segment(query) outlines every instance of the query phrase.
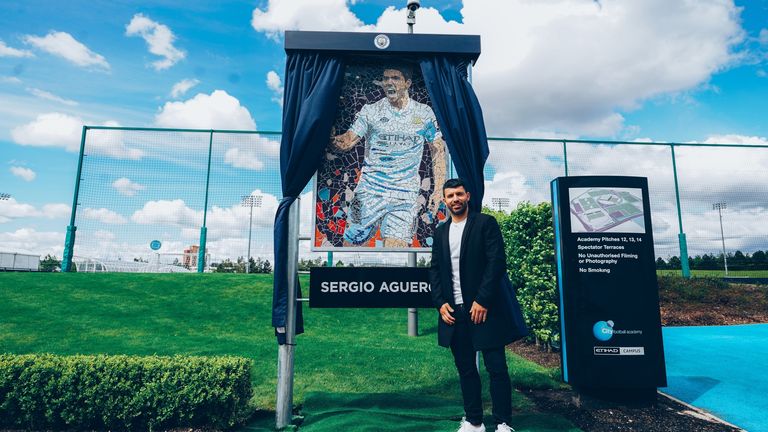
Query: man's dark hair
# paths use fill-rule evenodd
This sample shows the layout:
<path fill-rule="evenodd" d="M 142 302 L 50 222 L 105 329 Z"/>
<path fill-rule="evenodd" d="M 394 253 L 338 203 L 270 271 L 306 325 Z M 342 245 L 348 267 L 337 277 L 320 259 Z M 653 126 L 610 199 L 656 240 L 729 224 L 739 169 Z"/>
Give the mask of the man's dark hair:
<path fill-rule="evenodd" d="M 456 188 L 461 187 L 465 189 L 466 191 L 466 187 L 464 181 L 458 178 L 451 178 L 453 179 L 448 179 L 443 185 L 442 189 L 443 191 L 443 195 L 445 195 L 445 189 L 450 188 Z"/>
<path fill-rule="evenodd" d="M 389 64 L 385 65 L 382 71 L 390 69 L 393 70 L 397 70 L 401 72 L 403 76 L 406 81 L 412 81 L 413 72 L 413 68 L 411 65 L 404 63 L 396 63 L 394 64 Z"/>

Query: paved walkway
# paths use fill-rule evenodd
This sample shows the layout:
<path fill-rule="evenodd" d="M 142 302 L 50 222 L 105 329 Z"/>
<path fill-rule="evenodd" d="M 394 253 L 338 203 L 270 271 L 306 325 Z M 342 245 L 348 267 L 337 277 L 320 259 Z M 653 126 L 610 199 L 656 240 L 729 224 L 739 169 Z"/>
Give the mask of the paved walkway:
<path fill-rule="evenodd" d="M 661 390 L 681 400 L 708 411 L 725 420 L 751 432 L 768 432 L 768 421 L 766 417 L 768 408 L 768 324 L 695 327 L 665 327 L 663 330 L 668 381 L 668 387 Z"/>

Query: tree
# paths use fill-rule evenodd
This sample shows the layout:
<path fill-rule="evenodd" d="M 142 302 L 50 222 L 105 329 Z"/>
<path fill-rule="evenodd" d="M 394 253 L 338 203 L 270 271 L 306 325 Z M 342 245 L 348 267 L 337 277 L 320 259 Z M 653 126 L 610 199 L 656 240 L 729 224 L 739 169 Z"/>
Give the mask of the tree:
<path fill-rule="evenodd" d="M 44 259 L 40 261 L 40 271 L 49 272 L 60 271 L 61 261 L 55 256 L 51 256 L 49 253 Z"/>
<path fill-rule="evenodd" d="M 768 261 L 766 253 L 759 250 L 752 254 L 751 261 L 754 269 L 760 269 L 762 270 L 767 268 Z"/>
<path fill-rule="evenodd" d="M 670 269 L 678 270 L 681 269 L 681 262 L 680 258 L 676 256 L 671 256 L 668 262 L 669 268 Z"/>
<path fill-rule="evenodd" d="M 656 261 L 656 269 L 667 269 L 668 267 L 668 265 L 663 258 L 659 257 L 658 257 Z"/>
<path fill-rule="evenodd" d="M 749 259 L 747 255 L 746 257 L 739 249 L 733 254 L 733 258 L 729 256 L 729 265 L 735 270 L 740 270 L 744 269 L 746 264 Z"/>
<path fill-rule="evenodd" d="M 269 260 L 264 260 L 264 261 L 260 269 L 260 273 L 272 273 L 272 266 Z"/>
<path fill-rule="evenodd" d="M 232 262 L 229 258 L 227 258 L 216 266 L 214 272 L 219 273 L 234 273 L 235 271 L 236 264 Z"/>

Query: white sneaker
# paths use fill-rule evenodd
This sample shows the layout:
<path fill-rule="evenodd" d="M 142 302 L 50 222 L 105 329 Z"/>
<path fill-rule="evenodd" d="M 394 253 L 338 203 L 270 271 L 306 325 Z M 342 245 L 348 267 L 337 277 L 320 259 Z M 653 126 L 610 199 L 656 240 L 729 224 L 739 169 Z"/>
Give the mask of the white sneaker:
<path fill-rule="evenodd" d="M 515 432 L 515 431 L 512 427 L 508 426 L 506 423 L 502 423 L 497 425 L 496 432 Z"/>
<path fill-rule="evenodd" d="M 460 428 L 456 431 L 459 432 L 486 432 L 486 429 L 484 424 L 480 424 L 479 426 L 475 426 L 470 423 L 471 422 L 466 421 L 466 418 L 464 417 L 461 422 Z"/>

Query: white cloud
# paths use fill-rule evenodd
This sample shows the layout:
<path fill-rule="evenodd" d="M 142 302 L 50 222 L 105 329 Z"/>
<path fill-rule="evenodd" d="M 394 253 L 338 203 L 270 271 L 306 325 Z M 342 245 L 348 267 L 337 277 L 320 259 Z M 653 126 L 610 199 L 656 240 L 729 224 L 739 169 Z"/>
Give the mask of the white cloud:
<path fill-rule="evenodd" d="M 142 209 L 135 211 L 130 219 L 135 223 L 149 225 L 153 224 L 179 226 L 183 227 L 190 226 L 199 226 L 202 222 L 202 211 L 195 211 L 186 206 L 185 202 L 179 198 L 175 200 L 164 200 L 150 201 L 146 202 Z"/>
<path fill-rule="evenodd" d="M 13 166 L 10 169 L 10 171 L 13 175 L 22 179 L 27 182 L 31 182 L 35 179 L 37 174 L 31 169 L 23 167 Z"/>
<path fill-rule="evenodd" d="M 143 38 L 148 46 L 150 53 L 154 54 L 163 58 L 152 63 L 155 70 L 163 70 L 169 68 L 187 56 L 185 52 L 174 47 L 173 43 L 176 38 L 172 31 L 165 25 L 152 20 L 140 13 L 135 15 L 126 27 L 126 36 L 139 36 Z"/>
<path fill-rule="evenodd" d="M 64 236 L 64 232 L 42 232 L 32 228 L 20 228 L 13 232 L 4 232 L 0 233 L 0 249 L 7 251 L 38 254 L 42 256 L 49 254 L 61 257 L 63 252 Z"/>
<path fill-rule="evenodd" d="M 21 84 L 22 80 L 17 77 L 13 76 L 1 76 L 0 78 L 0 82 L 12 84 Z"/>
<path fill-rule="evenodd" d="M 278 169 L 278 163 L 277 158 L 279 157 L 280 147 L 279 141 L 257 134 L 239 134 L 235 135 L 228 135 L 225 141 L 228 147 L 224 155 L 224 162 L 234 167 L 255 170 L 261 170 L 268 165 L 275 169 Z"/>
<path fill-rule="evenodd" d="M 4 200 L 0 200 L 0 223 L 4 223 L 14 219 L 26 218 L 43 217 L 50 219 L 55 219 L 70 216 L 70 205 L 59 203 L 45 204 L 41 210 L 30 204 L 18 202 L 15 198 L 11 197 L 10 199 Z"/>
<path fill-rule="evenodd" d="M 0 40 L 0 57 L 32 57 L 35 55 L 30 51 L 17 49 L 7 46 L 4 41 Z"/>
<path fill-rule="evenodd" d="M 28 35 L 24 36 L 25 42 L 53 55 L 60 57 L 78 66 L 85 67 L 95 67 L 108 70 L 111 67 L 104 57 L 92 51 L 85 45 L 78 41 L 69 34 L 65 32 L 52 31 L 43 37 Z"/>
<path fill-rule="evenodd" d="M 768 145 L 768 138 L 755 136 L 747 136 L 735 134 L 727 134 L 723 135 L 714 135 L 707 138 L 703 143 L 708 144 L 728 144 L 751 145 L 757 145 L 764 146 Z"/>
<path fill-rule="evenodd" d="M 135 223 L 145 225 L 162 225 L 180 228 L 182 237 L 190 241 L 194 241 L 199 238 L 203 215 L 203 211 L 190 208 L 182 199 L 166 200 L 149 201 L 140 209 L 133 213 L 131 220 Z M 215 241 L 225 239 L 238 239 L 242 243 L 247 236 L 250 213 L 250 208 L 241 206 L 238 202 L 228 207 L 213 206 L 209 208 L 207 216 L 208 240 Z M 262 196 L 261 207 L 253 207 L 253 230 L 272 228 L 278 203 L 277 197 L 257 189 L 250 194 Z"/>
<path fill-rule="evenodd" d="M 83 119 L 66 114 L 53 112 L 38 115 L 36 119 L 26 124 L 15 127 L 11 131 L 11 136 L 14 142 L 21 145 L 41 147 L 60 147 L 70 152 L 79 152 L 82 133 L 82 127 L 86 124 L 97 124 L 97 122 L 86 123 Z M 88 152 L 94 153 L 121 159 L 140 159 L 145 153 L 138 149 L 126 147 L 121 132 L 90 130 L 87 137 Z M 118 126 L 115 121 L 107 121 L 102 124 L 108 126 Z"/>
<path fill-rule="evenodd" d="M 112 187 L 118 191 L 122 195 L 130 197 L 134 196 L 140 191 L 146 189 L 146 186 L 133 182 L 129 179 L 125 177 L 121 177 L 112 183 Z"/>
<path fill-rule="evenodd" d="M 95 220 L 105 224 L 123 224 L 127 223 L 126 218 L 114 211 L 104 208 L 84 208 L 79 213 L 83 218 L 88 219 Z"/>
<path fill-rule="evenodd" d="M 46 218 L 52 219 L 67 218 L 71 216 L 71 206 L 66 204 L 60 203 L 55 203 L 53 204 L 45 204 L 42 209 L 42 213 Z"/>
<path fill-rule="evenodd" d="M 662 0 L 631 2 L 616 0 L 555 0 L 544 2 L 524 0 L 465 0 L 461 11 L 463 23 L 447 21 L 433 7 L 418 10 L 416 29 L 417 33 L 457 33 L 482 35 L 483 52 L 473 72 L 473 83 L 484 109 L 484 117 L 490 135 L 524 136 L 543 131 L 571 134 L 613 136 L 625 128 L 621 111 L 636 109 L 646 99 L 698 89 L 715 73 L 735 64 L 740 58 L 733 50 L 745 39 L 745 31 L 740 27 L 739 10 L 731 1 L 703 2 L 670 2 Z M 288 29 L 404 32 L 405 9 L 386 8 L 374 26 L 367 26 L 357 19 L 343 0 L 316 2 L 271 0 L 265 10 L 254 9 L 252 27 L 277 41 L 281 32 Z"/>
<path fill-rule="evenodd" d="M 71 106 L 75 106 L 79 105 L 77 101 L 62 98 L 56 95 L 46 91 L 40 89 L 34 88 L 27 88 L 27 90 L 33 95 L 39 98 L 52 101 L 66 105 Z"/>
<path fill-rule="evenodd" d="M 105 242 L 109 242 L 113 241 L 116 237 L 116 236 L 113 232 L 109 231 L 101 230 L 97 230 L 94 234 L 95 239 L 99 241 L 100 243 Z"/>
<path fill-rule="evenodd" d="M 173 85 L 170 95 L 174 98 L 177 98 L 183 96 L 189 90 L 201 82 L 196 79 L 184 79 Z"/>
<path fill-rule="evenodd" d="M 252 16 L 251 25 L 255 30 L 266 33 L 267 36 L 278 41 L 284 30 L 317 30 L 340 31 L 353 29 L 364 25 L 349 9 L 345 0 L 270 0 L 265 11 L 255 7 Z"/>
<path fill-rule="evenodd" d="M 237 168 L 242 168 L 254 170 L 260 170 L 264 167 L 264 163 L 260 160 L 256 151 L 252 149 L 230 148 L 225 153 L 225 163 L 229 164 Z"/>
<path fill-rule="evenodd" d="M 278 105 L 283 106 L 283 100 L 284 88 L 280 77 L 278 73 L 274 71 L 268 71 L 267 76 L 266 83 L 268 87 L 273 93 L 272 101 L 276 102 Z"/>
<path fill-rule="evenodd" d="M 12 197 L 6 200 L 0 200 L 0 223 L 4 223 L 14 219 L 40 216 L 38 211 L 33 205 L 18 202 L 15 198 Z"/>
<path fill-rule="evenodd" d="M 209 95 L 201 93 L 192 98 L 182 102 L 166 102 L 155 118 L 155 124 L 161 127 L 209 129 L 256 130 L 256 124 L 247 108 L 241 105 L 239 100 L 222 90 L 215 90 Z"/>
<path fill-rule="evenodd" d="M 62 147 L 71 152 L 79 151 L 81 137 L 82 127 L 85 123 L 82 119 L 60 113 L 48 113 L 39 115 L 34 121 L 17 127 L 11 131 L 11 135 L 14 141 L 18 144 L 32 146 L 51 146 Z"/>

